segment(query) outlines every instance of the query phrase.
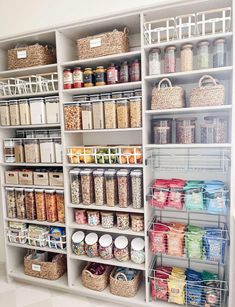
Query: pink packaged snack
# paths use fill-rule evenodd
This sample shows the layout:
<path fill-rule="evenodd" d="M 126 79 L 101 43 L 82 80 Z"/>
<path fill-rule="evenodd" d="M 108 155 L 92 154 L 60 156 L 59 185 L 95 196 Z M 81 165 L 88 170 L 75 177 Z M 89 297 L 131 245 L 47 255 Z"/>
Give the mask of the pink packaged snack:
<path fill-rule="evenodd" d="M 150 232 L 150 251 L 153 253 L 161 253 L 166 254 L 167 252 L 167 234 L 169 230 L 169 224 L 160 222 L 156 222 L 158 223 L 154 224 L 153 228 Z"/>
<path fill-rule="evenodd" d="M 156 179 L 158 180 L 155 180 L 151 187 L 152 191 L 151 195 L 152 195 L 151 199 L 149 200 L 149 204 L 157 208 L 164 208 L 167 204 L 167 200 L 169 192 L 169 180 L 160 179 Z"/>
<path fill-rule="evenodd" d="M 167 202 L 167 206 L 177 209 L 182 209 L 184 204 L 184 197 L 183 188 L 185 184 L 185 181 L 180 179 L 172 179 L 169 184 L 169 193 Z"/>

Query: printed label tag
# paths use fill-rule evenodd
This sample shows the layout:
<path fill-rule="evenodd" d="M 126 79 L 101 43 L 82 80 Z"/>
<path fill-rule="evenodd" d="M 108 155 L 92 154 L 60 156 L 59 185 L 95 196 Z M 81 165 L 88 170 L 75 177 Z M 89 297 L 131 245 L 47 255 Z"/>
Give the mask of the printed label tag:
<path fill-rule="evenodd" d="M 41 270 L 41 266 L 40 265 L 32 264 L 32 270 L 35 271 L 40 272 Z"/>
<path fill-rule="evenodd" d="M 17 51 L 17 57 L 18 59 L 25 58 L 27 57 L 27 53 L 26 50 L 22 50 L 24 51 Z"/>
<path fill-rule="evenodd" d="M 99 38 L 91 40 L 90 41 L 90 48 L 98 47 L 101 46 L 101 39 Z"/>

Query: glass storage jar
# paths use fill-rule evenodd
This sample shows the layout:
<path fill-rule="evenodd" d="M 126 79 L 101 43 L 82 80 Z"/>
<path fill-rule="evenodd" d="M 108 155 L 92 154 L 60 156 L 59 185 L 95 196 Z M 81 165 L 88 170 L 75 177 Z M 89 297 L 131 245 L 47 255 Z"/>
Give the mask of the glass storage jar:
<path fill-rule="evenodd" d="M 123 262 L 128 261 L 129 259 L 129 254 L 128 241 L 127 237 L 123 236 L 119 236 L 115 239 L 114 244 L 114 255 L 116 259 L 117 260 Z"/>
<path fill-rule="evenodd" d="M 84 130 L 93 129 L 92 116 L 92 104 L 88 102 L 84 103 L 81 103 L 82 120 L 82 129 Z"/>
<path fill-rule="evenodd" d="M 121 230 L 125 230 L 129 229 L 129 213 L 116 212 L 118 213 L 116 213 L 117 225 L 117 229 Z"/>
<path fill-rule="evenodd" d="M 34 190 L 32 189 L 25 189 L 25 200 L 26 214 L 26 218 L 29 220 L 35 220 L 37 218 L 36 213 L 36 208 L 35 199 Z"/>
<path fill-rule="evenodd" d="M 59 97 L 57 96 L 51 96 L 49 97 L 45 97 L 45 101 L 46 117 L 46 122 L 49 124 L 59 123 L 60 122 L 59 103 Z"/>
<path fill-rule="evenodd" d="M 60 190 L 56 190 L 56 202 L 57 206 L 58 222 L 61 223 L 65 223 L 65 213 L 64 196 L 64 191 Z"/>
<path fill-rule="evenodd" d="M 80 103 L 65 103 L 64 106 L 64 122 L 65 130 L 81 130 L 82 128 L 82 118 L 81 107 Z"/>
<path fill-rule="evenodd" d="M 4 154 L 5 162 L 8 163 L 14 163 L 15 161 L 15 141 L 11 139 L 6 139 L 8 140 L 4 140 Z"/>
<path fill-rule="evenodd" d="M 76 231 L 72 236 L 72 250 L 75 254 L 79 256 L 81 255 L 85 255 L 85 236 L 84 232 L 80 231 Z"/>
<path fill-rule="evenodd" d="M 135 214 L 131 214 L 131 227 L 132 231 L 139 232 L 144 230 L 144 217 L 143 215 Z"/>
<path fill-rule="evenodd" d="M 111 236 L 112 235 L 106 234 L 104 235 L 102 235 L 99 240 L 99 254 L 102 259 L 109 260 L 113 258 L 113 240 Z"/>
<path fill-rule="evenodd" d="M 130 127 L 133 128 L 140 128 L 142 125 L 142 98 L 137 96 L 135 96 L 129 98 L 130 110 Z"/>
<path fill-rule="evenodd" d="M 69 89 L 73 88 L 73 77 L 72 70 L 68 68 L 66 68 L 65 70 L 64 68 L 63 75 L 63 88 L 65 89 Z"/>
<path fill-rule="evenodd" d="M 29 125 L 31 124 L 30 115 L 30 108 L 29 104 L 28 99 L 22 99 L 18 100 L 19 105 L 20 119 L 20 124 L 23 125 Z"/>
<path fill-rule="evenodd" d="M 190 71 L 193 70 L 193 45 L 191 44 L 184 44 L 181 48 L 181 70 L 182 72 L 186 71 Z"/>
<path fill-rule="evenodd" d="M 105 129 L 113 129 L 117 128 L 116 110 L 116 103 L 114 99 L 109 99 L 104 101 L 104 105 L 105 123 Z"/>
<path fill-rule="evenodd" d="M 91 87 L 95 85 L 94 82 L 95 84 L 94 76 L 92 68 L 85 68 L 84 72 L 83 73 L 84 83 L 84 87 Z"/>
<path fill-rule="evenodd" d="M 127 61 L 126 61 L 122 62 L 122 63 L 120 67 L 120 83 L 125 83 L 129 82 L 129 66 Z"/>
<path fill-rule="evenodd" d="M 47 219 L 46 206 L 45 193 L 43 189 L 35 189 L 35 198 L 36 208 L 37 220 L 40 221 L 46 221 Z"/>
<path fill-rule="evenodd" d="M 103 228 L 110 228 L 114 227 L 114 213 L 112 212 L 104 211 L 106 212 L 101 212 L 101 223 Z"/>
<path fill-rule="evenodd" d="M 119 207 L 124 208 L 128 207 L 130 204 L 130 174 L 129 170 L 125 169 L 121 169 L 117 172 L 118 186 L 118 191 Z"/>
<path fill-rule="evenodd" d="M 0 125 L 3 126 L 9 126 L 10 124 L 10 118 L 9 103 L 5 101 L 0 101 Z"/>
<path fill-rule="evenodd" d="M 40 150 L 38 142 L 38 140 L 24 140 L 25 159 L 25 162 L 28 163 L 39 163 L 40 161 Z"/>
<path fill-rule="evenodd" d="M 95 71 L 95 85 L 97 86 L 101 86 L 106 85 L 106 71 L 103 66 L 97 66 L 96 70 Z"/>
<path fill-rule="evenodd" d="M 31 124 L 45 124 L 46 122 L 46 117 L 45 102 L 43 98 L 30 98 L 29 101 L 30 106 L 30 110 Z"/>
<path fill-rule="evenodd" d="M 26 219 L 26 213 L 25 200 L 24 189 L 22 188 L 15 188 L 15 192 L 16 208 L 16 217 L 19 219 Z"/>
<path fill-rule="evenodd" d="M 20 118 L 19 105 L 17 100 L 10 100 L 9 103 L 10 119 L 11 126 L 12 125 L 20 125 Z"/>
<path fill-rule="evenodd" d="M 82 209 L 74 209 L 74 214 L 75 222 L 78 224 L 87 224 L 88 222 L 87 215 L 87 211 Z"/>
<path fill-rule="evenodd" d="M 152 120 L 153 138 L 153 143 L 156 144 L 167 144 L 171 143 L 172 139 L 172 119 L 160 119 L 158 120 Z"/>
<path fill-rule="evenodd" d="M 106 171 L 105 170 L 104 176 L 105 174 L 105 180 L 106 194 L 106 198 L 107 206 L 113 207 L 113 206 L 117 205 L 118 192 L 117 185 L 117 181 L 116 170 L 114 169 L 110 169 Z"/>
<path fill-rule="evenodd" d="M 62 145 L 61 140 L 55 139 L 54 141 L 53 139 L 55 154 L 55 162 L 58 163 L 62 163 Z"/>
<path fill-rule="evenodd" d="M 158 48 L 153 48 L 155 49 L 151 49 L 149 53 L 149 75 L 157 75 L 161 74 L 161 63 L 160 56 L 161 50 Z"/>
<path fill-rule="evenodd" d="M 55 190 L 45 190 L 45 197 L 46 205 L 47 221 L 50 222 L 56 222 L 58 219 L 57 205 L 56 201 L 56 197 Z"/>
<path fill-rule="evenodd" d="M 114 63 L 112 63 L 108 65 L 107 72 L 107 84 L 109 85 L 118 83 L 119 79 L 118 81 L 118 71 Z"/>
<path fill-rule="evenodd" d="M 209 41 L 203 41 L 198 44 L 197 56 L 198 62 L 198 69 L 205 69 L 209 68 Z"/>
<path fill-rule="evenodd" d="M 95 100 L 97 101 L 92 101 L 93 124 L 93 128 L 96 129 L 104 129 L 104 112 L 103 101 L 99 100 Z"/>
<path fill-rule="evenodd" d="M 81 194 L 81 183 L 80 170 L 79 168 L 75 168 L 69 171 L 70 179 L 71 198 L 71 203 L 74 204 L 78 204 L 80 203 L 82 199 Z"/>
<path fill-rule="evenodd" d="M 75 67 L 73 70 L 73 82 L 74 88 L 82 88 L 84 86 L 83 77 L 83 71 L 81 67 Z"/>
<path fill-rule="evenodd" d="M 21 139 L 16 139 L 15 142 L 15 162 L 18 163 L 23 163 L 25 161 L 24 152 L 23 140 Z"/>
<path fill-rule="evenodd" d="M 90 257 L 97 257 L 99 256 L 98 247 L 98 235 L 95 233 L 89 233 L 85 238 L 85 251 L 87 256 Z"/>
<path fill-rule="evenodd" d="M 117 110 L 117 128 L 129 128 L 130 126 L 130 115 L 129 104 L 128 99 L 124 98 L 122 98 L 116 100 Z"/>
<path fill-rule="evenodd" d="M 133 262 L 137 264 L 141 264 L 145 262 L 145 251 L 144 253 L 145 244 L 144 240 L 141 238 L 136 238 L 131 241 L 131 258 L 132 262 Z"/>
<path fill-rule="evenodd" d="M 138 170 L 135 170 L 131 171 L 130 176 L 131 174 L 131 182 L 132 200 L 132 207 L 136 209 L 140 209 L 143 205 L 143 175 L 142 171 L 137 169 Z"/>
<path fill-rule="evenodd" d="M 40 145 L 40 149 L 41 163 L 55 163 L 55 148 L 54 143 L 52 139 L 42 139 L 39 141 Z"/>
<path fill-rule="evenodd" d="M 104 173 L 104 169 L 97 169 L 93 171 L 94 184 L 95 194 L 95 204 L 101 206 L 105 204 L 106 203 L 105 194 L 105 182 Z"/>
<path fill-rule="evenodd" d="M 226 143 L 228 138 L 228 119 L 227 117 L 217 116 L 209 116 L 204 118 L 204 122 L 201 126 L 201 143 L 208 143 L 206 144 L 213 143 Z"/>
<path fill-rule="evenodd" d="M 176 119 L 176 142 L 179 144 L 190 144 L 195 143 L 195 136 L 196 122 L 196 118 L 183 118 L 181 119 Z"/>
<path fill-rule="evenodd" d="M 94 171 L 91 169 L 85 169 L 80 172 L 81 180 L 82 199 L 83 204 L 85 205 L 89 205 L 93 203 L 94 203 L 94 186 L 92 172 Z"/>
<path fill-rule="evenodd" d="M 100 224 L 100 215 L 99 211 L 89 211 L 91 210 L 87 211 L 88 223 L 88 225 L 92 226 L 96 226 Z"/>
<path fill-rule="evenodd" d="M 133 82 L 137 82 L 141 80 L 141 72 L 140 61 L 138 59 L 134 59 L 136 60 L 133 60 L 130 66 L 130 81 Z"/>
<path fill-rule="evenodd" d="M 7 213 L 7 217 L 10 218 L 16 218 L 17 216 L 16 205 L 16 201 L 15 192 L 14 188 L 7 188 L 5 189 L 6 193 L 6 197 Z"/>
<path fill-rule="evenodd" d="M 226 66 L 226 51 L 225 47 L 226 41 L 224 38 L 221 38 L 214 41 L 214 46 L 213 63 L 213 67 L 222 67 Z"/>
<path fill-rule="evenodd" d="M 169 46 L 165 48 L 164 66 L 164 73 L 175 73 L 176 71 L 176 46 Z"/>

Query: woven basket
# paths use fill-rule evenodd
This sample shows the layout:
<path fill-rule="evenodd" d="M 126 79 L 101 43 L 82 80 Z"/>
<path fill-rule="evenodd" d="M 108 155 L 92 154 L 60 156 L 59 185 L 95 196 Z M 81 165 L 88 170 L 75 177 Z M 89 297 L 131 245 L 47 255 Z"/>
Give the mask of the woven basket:
<path fill-rule="evenodd" d="M 141 281 L 142 276 L 142 272 L 141 274 L 140 270 L 133 280 L 130 281 L 126 280 L 118 280 L 114 277 L 116 269 L 117 268 L 114 268 L 110 275 L 110 291 L 113 295 L 125 297 L 131 297 L 135 296 L 137 292 Z M 117 273 L 120 274 L 121 274 L 125 277 L 126 276 L 121 273 Z"/>
<path fill-rule="evenodd" d="M 190 106 L 193 107 L 212 106 L 216 106 L 223 105 L 225 100 L 224 86 L 220 84 L 218 84 L 216 80 L 212 77 L 208 75 L 203 75 L 199 81 L 199 87 L 193 89 L 190 94 Z M 207 85 L 205 85 L 205 80 L 206 82 L 207 80 Z M 209 85 L 208 81 L 211 81 Z"/>
<path fill-rule="evenodd" d="M 63 276 L 66 271 L 66 256 L 64 255 L 58 254 L 52 258 L 51 261 L 45 262 L 38 261 L 36 260 L 28 259 L 29 255 L 25 256 L 24 259 L 24 271 L 26 275 L 29 275 L 35 277 L 51 280 L 55 280 Z"/>
<path fill-rule="evenodd" d="M 77 40 L 78 59 L 83 59 L 94 58 L 109 55 L 127 52 L 129 51 L 129 46 L 128 31 L 126 27 L 123 31 L 119 31 L 115 30 L 111 32 L 102 33 L 97 35 L 91 36 Z"/>
<path fill-rule="evenodd" d="M 39 44 L 35 44 L 29 46 L 17 48 L 12 49 L 8 50 L 8 69 L 16 69 L 30 67 L 34 66 L 51 64 L 56 62 L 56 56 L 55 47 L 43 46 Z"/>
<path fill-rule="evenodd" d="M 108 266 L 106 266 L 105 272 L 101 275 L 95 275 L 93 274 L 89 271 L 86 269 L 89 267 L 90 263 L 88 263 L 82 272 L 82 282 L 83 286 L 92 290 L 99 291 L 103 291 L 108 285 L 108 281 L 111 268 Z"/>
<path fill-rule="evenodd" d="M 151 109 L 154 110 L 159 109 L 164 109 L 181 108 L 185 107 L 185 101 L 184 90 L 182 87 L 176 86 L 173 87 L 171 82 L 168 78 L 164 78 L 159 82 L 158 87 L 153 87 L 152 94 Z M 161 86 L 163 82 L 167 82 L 168 86 L 169 87 L 164 87 L 162 88 Z"/>

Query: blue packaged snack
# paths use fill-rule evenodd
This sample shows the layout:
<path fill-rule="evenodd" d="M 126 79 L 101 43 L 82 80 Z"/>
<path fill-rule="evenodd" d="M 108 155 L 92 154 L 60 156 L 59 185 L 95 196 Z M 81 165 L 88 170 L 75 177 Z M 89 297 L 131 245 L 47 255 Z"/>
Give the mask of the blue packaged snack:
<path fill-rule="evenodd" d="M 225 231 L 221 228 L 206 227 L 205 230 L 204 238 L 203 239 L 204 243 L 205 255 L 207 260 L 212 261 L 223 263 L 224 263 L 226 242 Z"/>
<path fill-rule="evenodd" d="M 226 189 L 225 191 L 225 186 L 223 182 L 215 180 L 216 181 L 205 181 L 205 204 L 208 212 L 215 213 L 226 213 L 227 193 Z"/>
<path fill-rule="evenodd" d="M 198 306 L 202 306 L 203 300 L 203 293 L 202 274 L 199 272 L 195 271 L 191 269 L 187 269 L 186 272 L 186 278 L 187 282 L 186 291 L 186 301 L 188 305 Z"/>
<path fill-rule="evenodd" d="M 66 245 L 65 230 L 65 228 L 61 227 L 50 227 L 49 235 L 50 237 L 49 244 L 48 244 L 50 248 L 56 248 L 65 249 Z"/>

